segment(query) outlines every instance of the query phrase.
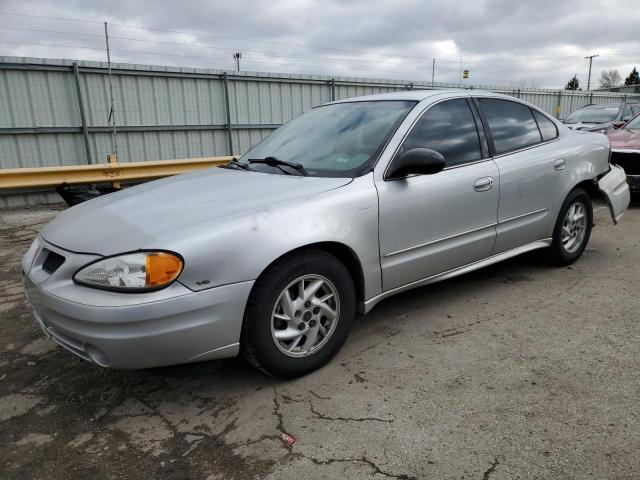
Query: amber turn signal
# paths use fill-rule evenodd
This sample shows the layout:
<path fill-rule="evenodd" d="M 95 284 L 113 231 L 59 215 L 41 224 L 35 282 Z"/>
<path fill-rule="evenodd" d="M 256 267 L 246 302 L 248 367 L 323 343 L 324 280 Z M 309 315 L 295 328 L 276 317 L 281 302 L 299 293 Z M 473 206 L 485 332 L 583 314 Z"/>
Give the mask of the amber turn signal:
<path fill-rule="evenodd" d="M 146 262 L 145 266 L 146 278 L 146 286 L 149 287 L 164 285 L 173 281 L 181 272 L 183 265 L 182 260 L 178 257 L 172 254 L 163 252 L 155 252 L 146 254 Z"/>

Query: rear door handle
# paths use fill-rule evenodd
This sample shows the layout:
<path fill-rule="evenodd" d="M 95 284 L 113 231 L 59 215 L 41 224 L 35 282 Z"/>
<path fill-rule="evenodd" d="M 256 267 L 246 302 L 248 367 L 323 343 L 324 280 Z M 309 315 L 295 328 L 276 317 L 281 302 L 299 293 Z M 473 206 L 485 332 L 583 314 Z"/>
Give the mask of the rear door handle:
<path fill-rule="evenodd" d="M 480 178 L 475 181 L 473 186 L 474 190 L 479 192 L 484 191 L 490 190 L 493 186 L 494 185 L 494 181 L 492 177 L 484 177 Z"/>
<path fill-rule="evenodd" d="M 556 160 L 555 160 L 553 165 L 555 170 L 560 171 L 565 169 L 565 167 L 566 163 L 564 158 L 560 158 Z"/>

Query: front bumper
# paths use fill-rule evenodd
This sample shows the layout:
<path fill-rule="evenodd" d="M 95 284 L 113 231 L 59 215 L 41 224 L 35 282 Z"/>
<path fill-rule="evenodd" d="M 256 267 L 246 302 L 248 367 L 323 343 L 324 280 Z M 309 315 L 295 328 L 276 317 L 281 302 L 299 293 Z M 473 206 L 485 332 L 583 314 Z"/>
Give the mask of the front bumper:
<path fill-rule="evenodd" d="M 253 281 L 245 282 L 194 292 L 177 283 L 161 291 L 139 294 L 106 292 L 77 285 L 64 277 L 65 269 L 61 268 L 45 280 L 36 262 L 25 257 L 23 264 L 23 277 L 28 300 L 32 307 L 34 316 L 46 335 L 63 347 L 84 359 L 105 367 L 133 369 L 153 367 L 232 357 L 238 354 L 240 333 L 245 306 Z M 50 245 L 45 247 L 67 255 L 67 261 L 73 263 L 74 254 Z M 37 259 L 41 246 L 32 255 Z"/>

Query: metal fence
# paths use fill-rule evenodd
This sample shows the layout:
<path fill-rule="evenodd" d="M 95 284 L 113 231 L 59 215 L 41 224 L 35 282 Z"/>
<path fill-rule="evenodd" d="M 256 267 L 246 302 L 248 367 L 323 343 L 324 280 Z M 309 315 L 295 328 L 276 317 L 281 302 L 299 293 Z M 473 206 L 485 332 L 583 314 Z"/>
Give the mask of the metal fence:
<path fill-rule="evenodd" d="M 288 119 L 318 104 L 347 97 L 412 89 L 457 88 L 457 84 L 364 79 L 359 78 L 257 73 L 124 64 L 112 64 L 117 128 L 117 153 L 120 162 L 173 159 L 240 154 Z M 111 132 L 108 122 L 110 106 L 106 63 L 13 57 L 0 57 L 0 168 L 31 167 L 103 163 L 112 152 Z M 640 96 L 631 94 L 510 89 L 492 86 L 474 86 L 524 99 L 561 118 L 587 103 L 617 103 Z M 51 201 L 51 195 L 31 193 L 0 195 L 0 206 L 20 205 Z"/>

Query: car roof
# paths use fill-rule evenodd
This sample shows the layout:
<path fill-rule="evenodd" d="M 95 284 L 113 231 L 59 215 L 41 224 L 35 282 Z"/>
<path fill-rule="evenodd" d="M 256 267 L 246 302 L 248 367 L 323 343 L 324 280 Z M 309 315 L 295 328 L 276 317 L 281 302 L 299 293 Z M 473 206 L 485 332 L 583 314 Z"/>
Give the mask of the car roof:
<path fill-rule="evenodd" d="M 608 108 L 620 108 L 625 105 L 638 105 L 638 103 L 636 102 L 624 102 L 622 103 L 598 104 L 592 104 L 581 107 L 581 109 L 587 108 L 591 109 Z"/>
<path fill-rule="evenodd" d="M 488 96 L 504 98 L 515 100 L 513 97 L 488 91 L 480 90 L 452 89 L 432 89 L 428 90 L 408 90 L 404 91 L 369 95 L 347 98 L 335 101 L 329 103 L 341 103 L 363 101 L 383 101 L 387 100 L 410 101 L 421 101 L 431 97 L 443 96 L 445 95 L 463 97 L 467 97 L 473 95 Z"/>

